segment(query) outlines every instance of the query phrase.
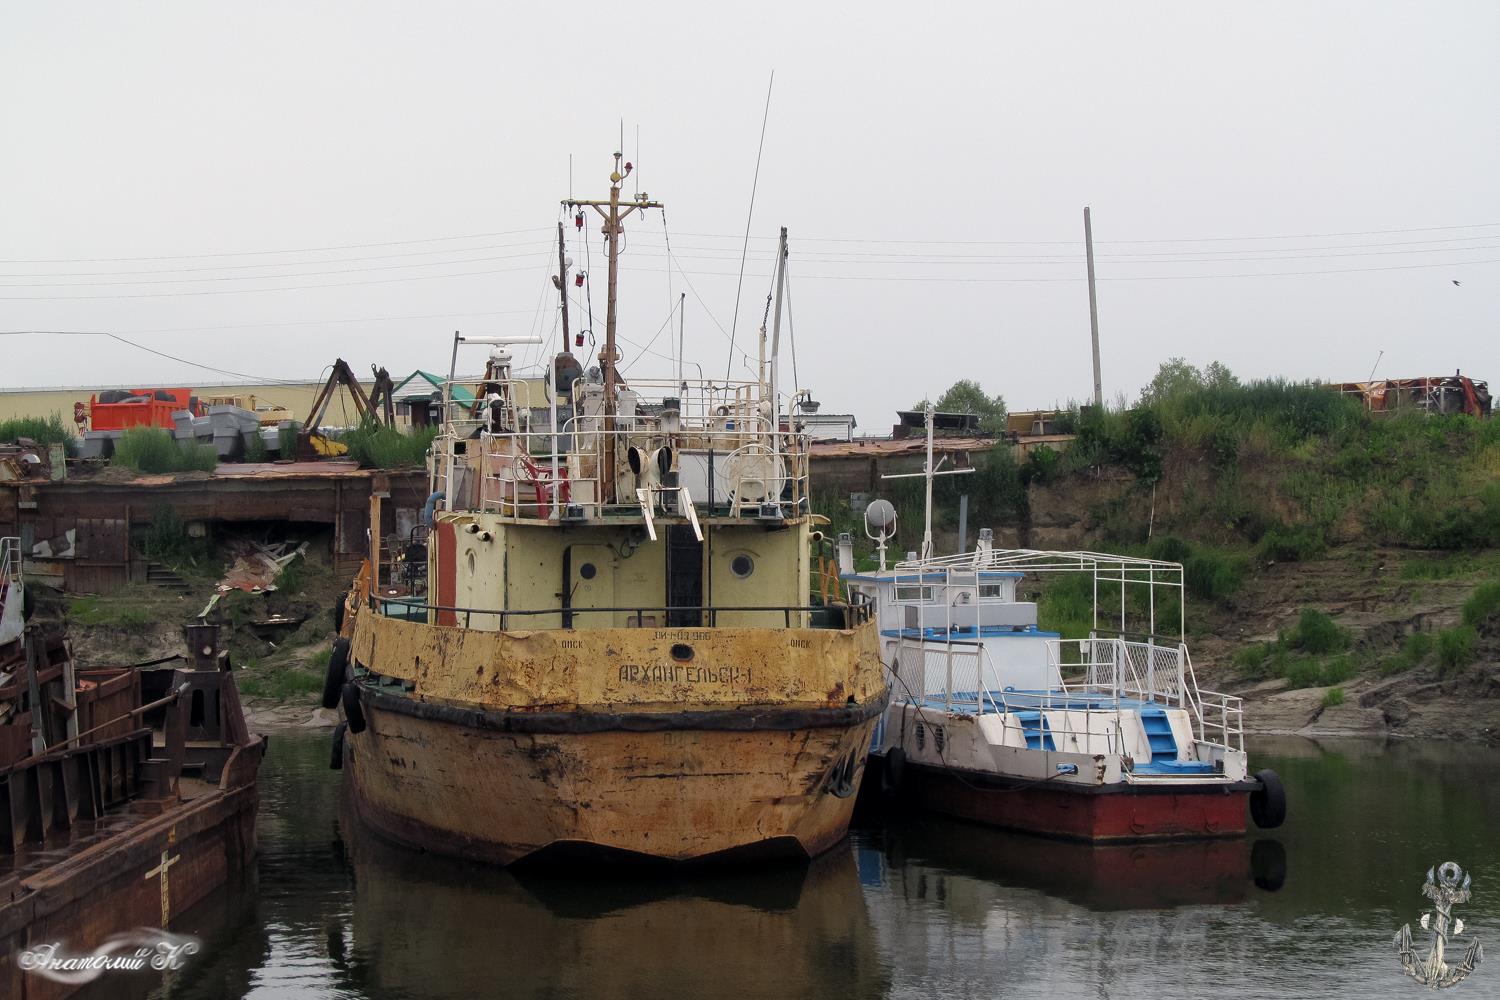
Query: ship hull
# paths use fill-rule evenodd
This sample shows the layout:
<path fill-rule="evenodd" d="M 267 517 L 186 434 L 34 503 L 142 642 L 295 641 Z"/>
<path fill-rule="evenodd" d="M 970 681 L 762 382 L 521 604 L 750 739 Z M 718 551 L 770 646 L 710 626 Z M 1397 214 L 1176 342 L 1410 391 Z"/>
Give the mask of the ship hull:
<path fill-rule="evenodd" d="M 57 944 L 64 955 L 85 955 L 113 937 L 147 927 L 192 933 L 177 917 L 225 884 L 241 876 L 253 858 L 256 844 L 257 770 L 266 745 L 259 736 L 233 753 L 218 789 L 165 807 L 157 814 L 91 845 L 32 876 L 0 885 L 0 995 L 25 1000 L 60 1000 L 79 990 L 79 985 L 54 981 L 22 968 L 21 951 Z M 165 879 L 161 873 L 163 859 L 170 861 Z"/>
<path fill-rule="evenodd" d="M 506 713 L 459 705 L 436 705 L 360 685 L 367 730 L 345 741 L 344 760 L 355 810 L 364 822 L 383 836 L 409 846 L 491 864 L 586 858 L 607 861 L 707 862 L 814 857 L 839 843 L 846 834 L 879 703 L 864 708 L 658 713 Z"/>
<path fill-rule="evenodd" d="M 896 794 L 901 804 L 996 827 L 1073 840 L 1098 843 L 1120 843 L 1244 836 L 1248 803 L 1254 782 L 1204 784 L 1075 786 L 1056 784 L 1044 788 L 1034 780 L 1009 780 L 995 776 L 933 767 L 905 761 Z"/>

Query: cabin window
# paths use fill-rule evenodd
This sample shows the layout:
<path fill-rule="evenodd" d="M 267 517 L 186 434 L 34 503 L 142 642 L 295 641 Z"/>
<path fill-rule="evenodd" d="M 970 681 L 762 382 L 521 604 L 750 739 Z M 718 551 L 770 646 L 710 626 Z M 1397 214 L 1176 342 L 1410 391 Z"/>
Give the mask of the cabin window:
<path fill-rule="evenodd" d="M 730 563 L 730 570 L 737 577 L 742 579 L 750 577 L 754 571 L 754 563 L 750 556 L 744 554 L 740 554 L 733 557 Z"/>
<path fill-rule="evenodd" d="M 933 600 L 934 590 L 931 585 L 897 584 L 895 588 L 895 600 L 913 602 L 929 602 Z"/>
<path fill-rule="evenodd" d="M 981 584 L 979 588 L 979 595 L 981 599 L 985 599 L 989 598 L 998 599 L 1003 597 L 1003 584 Z"/>

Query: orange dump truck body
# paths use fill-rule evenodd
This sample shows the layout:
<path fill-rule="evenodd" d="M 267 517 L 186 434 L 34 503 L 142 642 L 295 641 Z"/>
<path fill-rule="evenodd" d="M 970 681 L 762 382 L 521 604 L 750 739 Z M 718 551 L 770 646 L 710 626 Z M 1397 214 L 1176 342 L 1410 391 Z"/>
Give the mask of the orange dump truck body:
<path fill-rule="evenodd" d="M 89 397 L 90 428 L 94 430 L 120 430 L 136 427 L 156 427 L 170 429 L 174 427 L 173 412 L 188 410 L 199 416 L 200 407 L 191 390 L 186 388 L 145 388 L 99 394 Z"/>

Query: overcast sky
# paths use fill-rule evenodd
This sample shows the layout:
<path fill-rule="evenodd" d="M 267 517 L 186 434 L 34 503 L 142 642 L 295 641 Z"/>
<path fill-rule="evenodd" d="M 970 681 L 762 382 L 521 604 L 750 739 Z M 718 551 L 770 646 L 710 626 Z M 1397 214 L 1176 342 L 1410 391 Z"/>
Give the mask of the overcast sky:
<path fill-rule="evenodd" d="M 687 358 L 722 379 L 768 77 L 775 72 L 736 339 L 753 360 L 778 226 L 787 225 L 799 380 L 831 411 L 853 411 L 866 431 L 889 427 L 891 411 L 968 376 L 1021 409 L 1088 396 L 1091 387 L 1081 207 L 1093 205 L 1105 395 L 1135 394 L 1165 356 L 1224 361 L 1239 375 L 1364 379 L 1374 364 L 1388 377 L 1464 370 L 1500 381 L 1500 58 L 1500 3 L 1074 4 L 780 4 L 194 3 L 5 3 L 0 10 L 0 330 L 107 331 L 194 363 L 257 376 L 311 378 L 339 355 L 357 368 L 447 370 L 452 332 L 553 334 L 557 304 L 546 281 L 561 198 L 577 196 L 603 197 L 623 118 L 626 155 L 641 167 L 628 182 L 667 206 L 628 222 L 621 297 L 626 375 L 667 375 L 671 342 L 662 325 L 684 291 Z M 0 337 L 0 386 L 196 383 L 227 378 L 101 337 Z M 596 329 L 603 337 L 604 271 L 596 225 L 589 226 Z"/>

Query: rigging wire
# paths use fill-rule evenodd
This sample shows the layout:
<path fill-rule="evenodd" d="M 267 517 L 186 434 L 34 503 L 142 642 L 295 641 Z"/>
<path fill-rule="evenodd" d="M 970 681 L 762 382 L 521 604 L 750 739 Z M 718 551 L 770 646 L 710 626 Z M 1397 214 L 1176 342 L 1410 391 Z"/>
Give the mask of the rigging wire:
<path fill-rule="evenodd" d="M 726 363 L 726 380 L 728 379 L 732 365 L 740 300 L 754 206 L 763 151 L 764 141 L 774 80 L 774 69 L 769 80 L 755 168 L 753 176 L 752 188 L 741 254 L 740 271 L 740 280 L 737 285 L 735 304 L 730 333 L 730 353 Z"/>

